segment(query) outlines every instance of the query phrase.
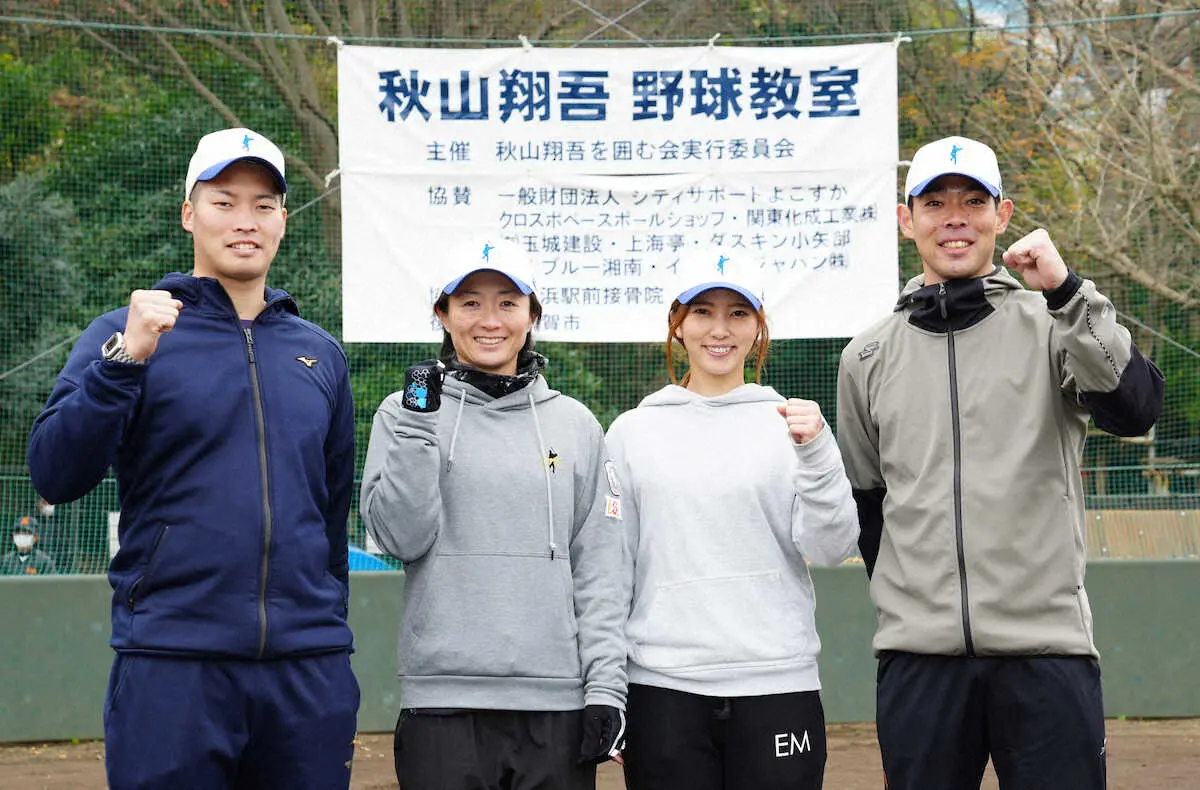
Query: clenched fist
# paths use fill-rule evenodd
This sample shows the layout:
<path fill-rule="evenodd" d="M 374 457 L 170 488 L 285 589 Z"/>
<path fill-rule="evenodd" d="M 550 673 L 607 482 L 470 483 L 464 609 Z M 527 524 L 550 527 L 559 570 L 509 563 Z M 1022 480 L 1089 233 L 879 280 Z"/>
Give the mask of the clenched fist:
<path fill-rule="evenodd" d="M 440 407 L 442 388 L 445 372 L 445 365 L 441 360 L 431 359 L 417 363 L 406 370 L 403 389 L 402 406 L 408 410 L 425 413 L 438 411 Z"/>
<path fill-rule="evenodd" d="M 790 434 L 794 442 L 801 445 L 806 444 L 817 436 L 823 429 L 825 424 L 819 405 L 813 401 L 794 398 L 789 398 L 786 403 L 777 405 L 777 409 L 786 422 Z"/>
<path fill-rule="evenodd" d="M 1068 276 L 1068 269 L 1047 232 L 1040 228 L 1033 231 L 1017 241 L 1004 252 L 1002 257 L 1005 264 L 1017 271 L 1030 288 L 1043 291 L 1051 291 L 1063 284 Z"/>
<path fill-rule="evenodd" d="M 163 290 L 134 290 L 131 295 L 128 315 L 124 332 L 125 351 L 140 362 L 146 360 L 155 352 L 161 335 L 173 329 L 182 308 L 182 302 L 174 298 L 170 291 Z"/>

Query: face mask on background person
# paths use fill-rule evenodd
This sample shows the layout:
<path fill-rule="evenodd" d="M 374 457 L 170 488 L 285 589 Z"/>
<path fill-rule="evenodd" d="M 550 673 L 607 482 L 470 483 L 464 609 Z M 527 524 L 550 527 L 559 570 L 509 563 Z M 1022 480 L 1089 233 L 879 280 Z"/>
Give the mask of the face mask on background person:
<path fill-rule="evenodd" d="M 29 551 L 33 547 L 34 541 L 34 535 L 22 533 L 13 535 L 13 542 L 18 551 L 25 552 Z"/>

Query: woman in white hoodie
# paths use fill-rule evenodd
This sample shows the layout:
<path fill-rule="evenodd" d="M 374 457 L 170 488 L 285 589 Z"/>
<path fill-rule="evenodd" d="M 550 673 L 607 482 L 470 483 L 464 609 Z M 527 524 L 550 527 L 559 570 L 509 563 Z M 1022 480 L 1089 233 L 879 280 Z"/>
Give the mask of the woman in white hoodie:
<path fill-rule="evenodd" d="M 854 553 L 858 532 L 856 509 L 837 446 L 816 402 L 784 398 L 769 387 L 745 383 L 745 362 L 753 353 L 757 383 L 769 343 L 766 315 L 751 273 L 725 255 L 710 250 L 679 264 L 687 286 L 672 304 L 668 319 L 667 359 L 672 382 L 677 343 L 686 351 L 689 371 L 680 382 L 656 391 L 614 422 L 606 436 L 620 486 L 627 551 L 627 585 L 632 591 L 626 633 L 629 653 L 628 740 L 624 754 L 626 785 L 631 789 L 821 788 L 826 754 L 824 717 L 819 695 L 813 589 L 806 563 L 837 564 Z"/>

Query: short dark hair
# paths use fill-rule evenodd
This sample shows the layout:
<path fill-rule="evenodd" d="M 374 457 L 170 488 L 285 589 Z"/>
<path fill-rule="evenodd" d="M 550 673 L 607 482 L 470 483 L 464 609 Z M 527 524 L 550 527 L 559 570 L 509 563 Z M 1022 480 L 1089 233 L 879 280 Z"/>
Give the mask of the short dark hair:
<path fill-rule="evenodd" d="M 543 312 L 543 308 L 535 293 L 532 292 L 528 294 L 530 302 L 530 314 L 533 318 L 535 326 L 539 325 Z M 444 329 L 439 358 L 449 358 L 455 354 L 455 350 L 449 332 Z M 443 291 L 439 295 L 434 305 L 435 318 L 440 313 L 449 313 L 450 295 Z M 519 353 L 532 350 L 534 343 L 531 331 L 527 333 L 525 341 Z"/>
<path fill-rule="evenodd" d="M 229 167 L 242 162 L 253 165 L 262 171 L 269 177 L 273 184 L 276 191 L 274 195 L 279 201 L 282 206 L 286 205 L 286 191 L 282 188 L 282 184 L 277 173 L 263 162 L 254 158 L 247 157 L 230 162 L 226 167 Z M 187 201 L 194 201 L 194 195 L 198 188 L 203 184 L 208 183 L 208 180 L 202 181 L 198 180 L 193 186 L 192 190 L 187 197 Z"/>
<path fill-rule="evenodd" d="M 991 195 L 990 190 L 976 179 L 970 178 L 979 186 L 980 190 L 987 192 L 993 199 L 994 206 L 998 208 L 1001 199 L 1001 195 Z M 920 195 L 909 195 L 907 199 L 906 204 L 911 212 L 914 204 L 914 198 Z M 925 188 L 920 194 L 924 194 L 934 184 L 944 176 L 939 176 L 928 183 Z M 949 173 L 943 175 L 954 175 Z M 963 176 L 969 178 L 969 176 Z"/>

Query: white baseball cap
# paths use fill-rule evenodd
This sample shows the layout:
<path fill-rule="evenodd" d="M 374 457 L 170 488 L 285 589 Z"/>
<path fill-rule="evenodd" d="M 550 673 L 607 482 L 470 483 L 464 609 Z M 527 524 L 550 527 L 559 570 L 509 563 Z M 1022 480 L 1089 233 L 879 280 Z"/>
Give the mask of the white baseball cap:
<path fill-rule="evenodd" d="M 737 252 L 711 247 L 702 247 L 682 256 L 676 268 L 686 284 L 676 298 L 682 304 L 687 304 L 703 292 L 715 288 L 722 288 L 734 291 L 746 298 L 755 310 L 762 309 L 763 292 L 759 267 L 745 252 Z"/>
<path fill-rule="evenodd" d="M 489 270 L 497 272 L 509 278 L 524 296 L 534 291 L 535 280 L 533 262 L 524 249 L 516 243 L 496 235 L 483 237 L 473 236 L 457 245 L 451 250 L 449 270 L 459 273 L 442 288 L 444 294 L 453 294 L 465 279 L 477 271 Z"/>
<path fill-rule="evenodd" d="M 1002 194 L 1002 182 L 995 152 L 985 144 L 964 137 L 952 136 L 922 146 L 914 156 L 906 178 L 904 197 L 905 201 L 922 193 L 932 181 L 944 175 L 955 174 L 970 178 L 980 183 L 994 198 Z"/>
<path fill-rule="evenodd" d="M 284 156 L 278 147 L 266 137 L 246 128 L 230 128 L 208 134 L 200 139 L 190 161 L 185 184 L 185 199 L 189 199 L 196 182 L 214 179 L 228 166 L 238 160 L 249 159 L 257 161 L 268 167 L 277 179 L 281 192 L 286 193 Z"/>

